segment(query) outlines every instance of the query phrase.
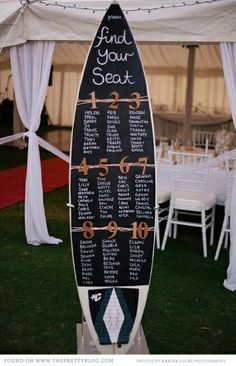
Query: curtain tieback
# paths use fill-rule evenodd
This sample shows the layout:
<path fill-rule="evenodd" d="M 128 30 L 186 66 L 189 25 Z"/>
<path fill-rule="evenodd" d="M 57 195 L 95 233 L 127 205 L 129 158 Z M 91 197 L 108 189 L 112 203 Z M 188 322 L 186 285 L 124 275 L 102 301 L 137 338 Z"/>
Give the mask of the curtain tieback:
<path fill-rule="evenodd" d="M 25 139 L 25 137 L 31 138 L 30 137 L 32 138 L 33 136 L 36 137 L 37 137 L 36 133 L 33 131 L 28 130 L 28 131 L 25 132 L 23 136 L 23 139 Z"/>

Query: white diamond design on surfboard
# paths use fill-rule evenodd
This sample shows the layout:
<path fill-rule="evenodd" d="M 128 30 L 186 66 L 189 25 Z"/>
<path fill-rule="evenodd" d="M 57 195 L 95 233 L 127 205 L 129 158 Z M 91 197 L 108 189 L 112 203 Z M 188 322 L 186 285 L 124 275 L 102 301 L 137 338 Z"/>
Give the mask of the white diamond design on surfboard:
<path fill-rule="evenodd" d="M 110 338 L 112 343 L 117 343 L 120 331 L 125 318 L 123 312 L 116 294 L 115 290 L 113 289 L 103 318 L 105 324 Z"/>

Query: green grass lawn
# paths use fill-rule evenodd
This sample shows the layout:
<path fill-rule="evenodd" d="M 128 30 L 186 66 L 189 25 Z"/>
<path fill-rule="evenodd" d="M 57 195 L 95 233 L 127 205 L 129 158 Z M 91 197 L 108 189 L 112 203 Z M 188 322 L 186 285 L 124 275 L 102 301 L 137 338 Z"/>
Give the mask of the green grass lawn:
<path fill-rule="evenodd" d="M 24 207 L 23 203 L 1 210 L 0 215 L 0 331 L 0 354 L 76 354 L 76 323 L 81 322 L 81 312 L 75 284 L 70 248 L 68 213 L 66 205 L 68 201 L 68 187 L 45 194 L 45 207 L 49 231 L 50 234 L 63 239 L 63 243 L 57 246 L 45 245 L 34 247 L 26 244 L 24 232 Z M 182 228 L 178 236 L 178 240 L 169 240 L 164 252 L 156 251 L 149 295 L 143 319 L 143 326 L 150 352 L 154 354 L 236 354 L 235 334 L 236 326 L 236 294 L 226 290 L 223 286 L 228 264 L 228 252 L 222 249 L 218 262 L 213 261 L 216 245 L 209 249 L 208 258 L 203 258 L 200 229 Z M 18 154 L 21 163 L 25 158 L 25 152 L 14 150 Z M 222 219 L 222 211 L 218 209 L 216 218 L 219 223 Z M 8 162 L 11 166 L 15 165 L 14 153 Z M 215 244 L 219 234 L 219 228 L 216 232 Z M 2 167 L 8 165 L 1 160 Z"/>
<path fill-rule="evenodd" d="M 70 248 L 68 223 L 66 201 L 67 203 L 67 187 L 46 195 L 45 203 L 49 230 L 52 235 L 54 234 L 63 239 L 63 243 L 57 246 L 43 245 L 36 247 L 26 244 L 24 230 L 23 214 L 24 208 L 22 203 L 1 211 L 1 244 L 0 249 L 1 257 L 0 274 L 1 278 L 0 293 L 1 298 L 0 302 L 1 314 L 0 326 L 1 332 L 0 353 L 21 354 L 59 354 L 63 353 L 67 354 L 76 353 L 76 343 L 75 326 L 81 319 L 81 315 L 74 278 Z"/>

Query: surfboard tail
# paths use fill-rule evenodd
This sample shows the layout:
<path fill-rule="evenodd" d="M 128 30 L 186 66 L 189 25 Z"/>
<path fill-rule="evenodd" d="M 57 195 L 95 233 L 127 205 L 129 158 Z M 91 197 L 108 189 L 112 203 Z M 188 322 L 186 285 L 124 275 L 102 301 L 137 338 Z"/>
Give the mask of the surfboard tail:
<path fill-rule="evenodd" d="M 137 309 L 139 293 L 138 289 L 108 288 L 104 289 L 92 290 L 88 290 L 89 301 L 89 305 L 93 323 L 100 343 L 101 345 L 116 344 L 120 345 L 129 343 L 130 334 L 132 330 L 137 313 Z"/>
<path fill-rule="evenodd" d="M 94 341 L 97 349 L 100 353 L 111 354 L 122 354 L 127 353 L 134 344 L 136 335 L 141 325 L 141 320 L 147 297 L 149 286 L 143 286 L 139 287 L 95 287 L 91 289 L 81 288 L 79 290 L 79 295 L 85 318 L 91 337 Z"/>

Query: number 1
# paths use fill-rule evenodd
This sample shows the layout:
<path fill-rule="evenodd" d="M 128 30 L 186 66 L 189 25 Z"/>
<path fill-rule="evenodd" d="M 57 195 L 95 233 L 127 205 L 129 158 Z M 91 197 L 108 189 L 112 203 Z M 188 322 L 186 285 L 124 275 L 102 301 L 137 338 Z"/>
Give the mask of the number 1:
<path fill-rule="evenodd" d="M 94 91 L 89 94 L 91 97 L 91 105 L 92 105 L 91 109 L 97 109 L 96 100 L 96 96 Z"/>

